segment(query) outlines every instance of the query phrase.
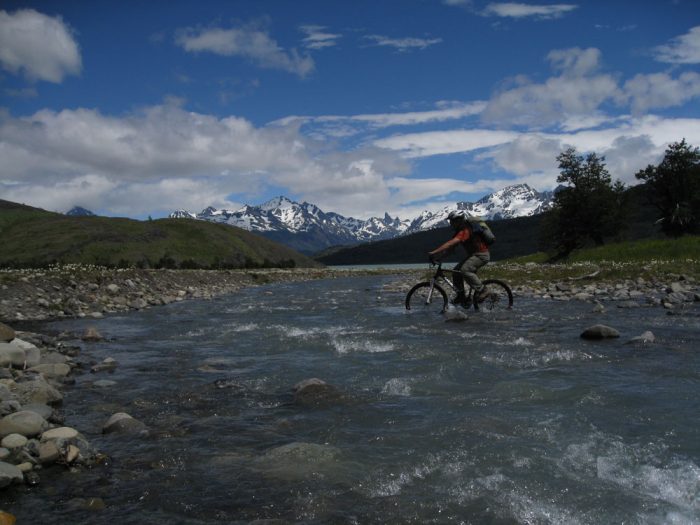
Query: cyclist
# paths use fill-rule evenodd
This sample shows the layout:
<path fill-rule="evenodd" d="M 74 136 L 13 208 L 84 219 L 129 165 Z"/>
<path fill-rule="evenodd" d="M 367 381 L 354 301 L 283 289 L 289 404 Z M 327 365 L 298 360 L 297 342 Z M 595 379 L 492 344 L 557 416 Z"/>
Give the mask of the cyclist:
<path fill-rule="evenodd" d="M 488 263 L 490 259 L 488 248 L 480 236 L 474 234 L 464 211 L 454 210 L 448 216 L 448 221 L 455 233 L 454 237 L 428 253 L 431 262 L 450 254 L 460 243 L 466 252 L 466 257 L 459 262 L 454 268 L 453 281 L 458 293 L 453 303 L 467 306 L 467 300 L 464 285 L 465 278 L 475 292 L 477 301 L 481 303 L 488 295 L 488 291 L 476 274 L 477 270 Z"/>

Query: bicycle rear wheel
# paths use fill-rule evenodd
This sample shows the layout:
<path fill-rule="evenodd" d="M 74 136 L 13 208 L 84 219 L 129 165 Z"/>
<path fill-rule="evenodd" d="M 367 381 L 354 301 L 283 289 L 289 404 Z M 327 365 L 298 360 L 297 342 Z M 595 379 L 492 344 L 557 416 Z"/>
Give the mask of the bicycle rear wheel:
<path fill-rule="evenodd" d="M 481 309 L 489 311 L 494 311 L 512 309 L 513 303 L 513 295 L 509 286 L 505 282 L 495 279 L 488 279 L 481 282 L 488 287 L 488 295 L 483 301 L 477 302 L 477 295 L 479 294 L 474 293 L 474 306 L 476 310 Z"/>
<path fill-rule="evenodd" d="M 438 285 L 427 282 L 422 282 L 415 285 L 408 293 L 405 300 L 405 309 L 419 312 L 440 314 L 444 312 L 448 304 L 448 297 L 444 289 Z"/>

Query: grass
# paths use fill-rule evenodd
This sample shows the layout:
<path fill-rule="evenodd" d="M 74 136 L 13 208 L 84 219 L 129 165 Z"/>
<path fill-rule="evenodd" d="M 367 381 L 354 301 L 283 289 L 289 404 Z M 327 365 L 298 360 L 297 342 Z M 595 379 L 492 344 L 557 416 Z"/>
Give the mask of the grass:
<path fill-rule="evenodd" d="M 610 281 L 641 278 L 646 279 L 674 280 L 682 276 L 700 281 L 700 236 L 686 236 L 676 239 L 651 239 L 608 244 L 598 247 L 574 251 L 566 262 L 555 264 L 546 264 L 549 256 L 542 252 L 489 265 L 482 272 L 485 277 L 501 278 L 514 285 L 525 284 L 539 281 L 550 282 L 582 277 L 596 273 L 593 280 Z"/>
<path fill-rule="evenodd" d="M 52 264 L 91 264 L 111 267 L 182 268 L 222 268 L 319 266 L 315 262 L 291 249 L 249 232 L 231 226 L 187 219 L 165 219 L 142 221 L 120 218 L 92 217 L 70 217 L 0 200 L 0 235 L 3 240 L 3 248 L 0 252 L 0 267 L 45 267 Z"/>

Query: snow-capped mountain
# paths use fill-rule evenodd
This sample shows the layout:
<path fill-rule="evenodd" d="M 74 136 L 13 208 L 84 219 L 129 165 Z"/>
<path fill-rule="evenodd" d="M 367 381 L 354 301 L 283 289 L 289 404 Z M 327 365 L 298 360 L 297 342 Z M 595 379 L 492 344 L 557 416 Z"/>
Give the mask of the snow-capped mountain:
<path fill-rule="evenodd" d="M 444 226 L 449 213 L 454 210 L 463 210 L 471 215 L 478 216 L 488 220 L 496 220 L 535 215 L 544 212 L 551 206 L 553 198 L 553 192 L 538 192 L 525 183 L 509 186 L 486 196 L 473 203 L 469 202 L 460 202 L 448 206 L 437 212 L 425 211 L 412 221 L 406 233 L 413 233 L 427 230 L 437 227 Z"/>
<path fill-rule="evenodd" d="M 498 219 L 532 215 L 542 212 L 551 204 L 552 192 L 540 193 L 524 184 L 508 187 L 486 196 L 475 203 L 460 202 L 436 212 L 425 211 L 413 220 L 402 219 L 385 214 L 383 218 L 374 217 L 366 220 L 345 217 L 336 213 L 323 211 L 316 206 L 306 202 L 300 204 L 282 196 L 276 198 L 257 206 L 246 205 L 235 211 L 209 207 L 197 214 L 182 210 L 171 213 L 170 218 L 191 218 L 227 224 L 255 232 L 306 253 L 312 253 L 333 245 L 358 243 L 375 240 L 382 240 L 443 226 L 450 211 L 460 209 L 487 219 Z"/>

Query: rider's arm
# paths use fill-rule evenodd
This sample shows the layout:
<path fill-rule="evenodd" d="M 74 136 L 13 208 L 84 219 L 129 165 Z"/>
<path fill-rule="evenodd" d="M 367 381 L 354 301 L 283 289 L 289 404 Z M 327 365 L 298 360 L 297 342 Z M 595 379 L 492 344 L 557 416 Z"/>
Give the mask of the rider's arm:
<path fill-rule="evenodd" d="M 444 251 L 449 250 L 461 242 L 456 236 L 441 245 L 433 251 L 427 252 L 431 255 L 434 255 Z"/>
<path fill-rule="evenodd" d="M 429 253 L 429 255 L 434 255 L 441 252 L 445 250 L 451 250 L 457 245 L 469 239 L 469 229 L 463 229 L 457 233 L 454 237 L 437 248 Z"/>

